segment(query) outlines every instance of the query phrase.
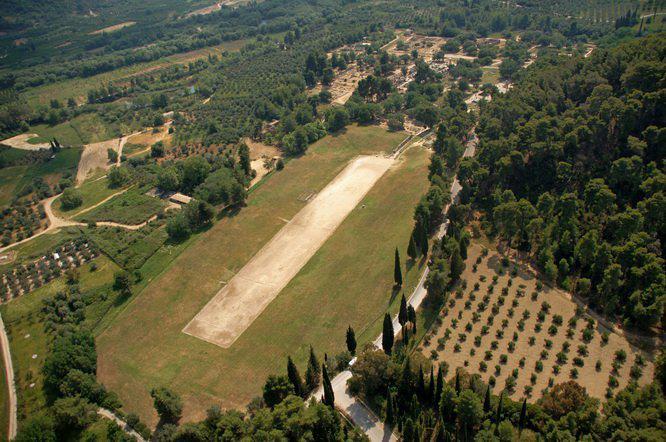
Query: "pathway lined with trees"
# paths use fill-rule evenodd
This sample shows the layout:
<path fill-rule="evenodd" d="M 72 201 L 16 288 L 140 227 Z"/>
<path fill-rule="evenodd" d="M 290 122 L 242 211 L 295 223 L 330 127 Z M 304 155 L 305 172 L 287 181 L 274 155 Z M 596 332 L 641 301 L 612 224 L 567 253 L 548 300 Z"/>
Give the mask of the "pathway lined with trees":
<path fill-rule="evenodd" d="M 347 369 L 338 374 L 331 381 L 336 406 L 346 415 L 365 433 L 372 442 L 398 441 L 397 437 L 389 426 L 380 420 L 370 408 L 359 399 L 348 393 L 347 382 L 352 376 L 351 370 Z M 427 294 L 425 284 L 430 268 L 426 266 L 425 270 L 413 292 L 407 300 L 407 304 L 417 311 Z M 465 150 L 462 157 L 472 157 L 475 152 L 478 140 L 473 129 Z M 451 203 L 445 206 L 444 213 L 448 212 L 449 207 L 457 202 L 461 187 L 456 176 L 451 187 Z M 402 329 L 400 318 L 398 313 L 392 320 L 394 337 L 398 335 Z M 442 225 L 436 234 L 436 239 L 442 239 L 446 234 L 449 223 L 447 219 Z M 382 348 L 382 342 L 383 334 L 380 334 L 373 343 L 377 348 Z M 323 396 L 323 386 L 315 391 L 312 396 L 318 399 Z M 355 357 L 350 363 L 350 367 L 355 363 Z"/>

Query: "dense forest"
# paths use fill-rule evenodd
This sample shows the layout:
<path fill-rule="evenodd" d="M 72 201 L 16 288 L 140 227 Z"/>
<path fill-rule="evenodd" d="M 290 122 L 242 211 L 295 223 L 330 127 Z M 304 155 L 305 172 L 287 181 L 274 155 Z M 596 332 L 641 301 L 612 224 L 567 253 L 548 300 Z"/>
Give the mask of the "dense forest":
<path fill-rule="evenodd" d="M 586 299 L 592 307 L 608 315 L 617 316 L 627 325 L 646 329 L 662 325 L 666 279 L 663 257 L 665 234 L 664 147 L 666 143 L 664 104 L 665 40 L 656 36 L 630 42 L 609 50 L 600 50 L 586 59 L 540 58 L 538 69 L 528 70 L 509 93 L 497 96 L 482 109 L 478 129 L 480 144 L 478 158 L 463 161 L 460 178 L 464 186 L 464 199 L 482 210 L 495 231 L 508 246 L 528 253 L 546 277 Z"/>

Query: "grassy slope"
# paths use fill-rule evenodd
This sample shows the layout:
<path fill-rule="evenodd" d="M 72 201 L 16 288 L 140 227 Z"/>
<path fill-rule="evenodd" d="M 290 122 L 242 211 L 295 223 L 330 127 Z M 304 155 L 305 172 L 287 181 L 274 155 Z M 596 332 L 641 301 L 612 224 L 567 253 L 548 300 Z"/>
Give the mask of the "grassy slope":
<path fill-rule="evenodd" d="M 59 196 L 52 204 L 52 208 L 56 215 L 67 218 L 71 218 L 82 211 L 121 191 L 123 189 L 109 188 L 107 178 L 103 178 L 101 179 L 96 179 L 88 180 L 79 187 L 77 188 L 81 195 L 83 200 L 82 205 L 69 210 L 62 209 Z"/>
<path fill-rule="evenodd" d="M 124 193 L 114 197 L 103 204 L 74 218 L 78 221 L 86 222 L 93 221 L 109 221 L 127 224 L 138 224 L 145 221 L 165 207 L 167 205 L 160 199 L 146 195 L 136 188 L 133 188 Z"/>
<path fill-rule="evenodd" d="M 64 276 L 29 294 L 2 305 L 0 309 L 8 331 L 14 365 L 18 399 L 18 416 L 20 420 L 32 414 L 44 406 L 45 402 L 41 387 L 42 383 L 41 371 L 47 351 L 48 337 L 44 330 L 44 326 L 40 319 L 40 312 L 43 300 L 63 289 L 64 285 Z M 98 267 L 97 271 L 91 272 L 88 263 L 80 268 L 80 285 L 82 293 L 101 289 L 109 286 L 112 282 L 114 273 L 118 268 L 114 263 L 103 256 L 94 261 Z M 94 312 L 86 312 L 87 321 L 94 324 L 96 319 Z"/>
<path fill-rule="evenodd" d="M 154 386 L 167 385 L 179 392 L 186 401 L 185 413 L 189 417 L 201 417 L 205 408 L 216 403 L 225 407 L 242 406 L 255 396 L 269 373 L 282 371 L 286 354 L 293 354 L 302 366 L 309 343 L 319 351 L 339 352 L 344 344 L 344 330 L 350 322 L 359 329 L 371 318 L 380 317 L 390 297 L 394 246 L 399 243 L 404 254 L 414 205 L 427 186 L 425 153 L 409 155 L 408 167 L 388 172 L 364 199 L 365 208 L 356 208 L 314 258 L 229 350 L 222 349 L 181 333 L 182 328 L 235 272 L 239 270 L 285 223 L 279 218 L 289 219 L 305 205 L 297 199 L 303 192 L 322 189 L 356 154 L 393 149 L 405 135 L 388 133 L 378 128 L 350 128 L 346 134 L 321 140 L 302 158 L 289 162 L 283 171 L 272 175 L 252 193 L 247 206 L 234 217 L 223 219 L 199 238 L 138 296 L 98 338 L 99 374 L 104 383 L 119 394 L 130 411 L 136 411 L 152 423 L 156 422 L 148 392 Z M 329 257 L 337 259 L 335 276 L 318 273 L 330 271 Z M 338 276 L 342 273 L 357 280 L 360 271 L 369 276 L 355 283 Z M 322 319 L 322 302 L 335 311 Z M 375 264 L 388 259 L 386 270 Z"/>

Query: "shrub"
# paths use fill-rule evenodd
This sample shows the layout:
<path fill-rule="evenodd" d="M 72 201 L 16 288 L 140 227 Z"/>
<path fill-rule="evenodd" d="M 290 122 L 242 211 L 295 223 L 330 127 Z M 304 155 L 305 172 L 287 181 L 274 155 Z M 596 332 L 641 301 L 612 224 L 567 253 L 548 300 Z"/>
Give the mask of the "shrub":
<path fill-rule="evenodd" d="M 83 201 L 80 191 L 74 188 L 67 188 L 63 193 L 60 198 L 62 210 L 71 210 L 82 205 Z"/>
<path fill-rule="evenodd" d="M 570 371 L 570 375 L 572 379 L 577 379 L 578 377 L 578 369 L 576 368 L 572 368 Z"/>
<path fill-rule="evenodd" d="M 534 329 L 536 333 L 538 333 L 542 330 L 542 326 L 541 323 L 536 323 Z"/>
<path fill-rule="evenodd" d="M 528 343 L 531 347 L 532 346 L 535 344 L 535 340 L 536 340 L 534 336 L 530 336 L 528 340 Z"/>
<path fill-rule="evenodd" d="M 637 380 L 641 378 L 642 374 L 642 369 L 636 364 L 632 366 L 630 370 L 630 377 L 635 380 Z"/>
<path fill-rule="evenodd" d="M 621 363 L 623 363 L 626 361 L 627 355 L 625 350 L 621 349 L 615 352 L 615 360 Z"/>
<path fill-rule="evenodd" d="M 530 377 L 530 382 L 533 386 L 535 384 L 537 379 L 537 376 L 534 372 Z"/>
<path fill-rule="evenodd" d="M 584 366 L 584 362 L 582 358 L 578 357 L 574 357 L 573 360 L 573 364 L 578 367 L 582 367 Z"/>
<path fill-rule="evenodd" d="M 508 356 L 505 354 L 501 354 L 499 358 L 499 362 L 503 365 L 505 365 L 506 364 L 508 360 Z"/>
<path fill-rule="evenodd" d="M 597 372 L 601 371 L 602 366 L 602 362 L 599 360 L 598 359 L 595 365 L 595 369 Z"/>
<path fill-rule="evenodd" d="M 611 388 L 616 388 L 619 386 L 619 382 L 615 376 L 611 375 L 610 374 L 608 382 L 608 386 Z"/>
<path fill-rule="evenodd" d="M 556 354 L 556 357 L 558 364 L 562 364 L 561 365 L 566 363 L 568 359 L 567 354 L 561 351 Z"/>
<path fill-rule="evenodd" d="M 461 351 L 461 347 L 460 344 L 456 343 L 454 346 L 454 352 L 458 353 L 459 352 Z"/>
<path fill-rule="evenodd" d="M 481 336 L 476 336 L 474 340 L 474 344 L 476 347 L 480 347 L 481 343 Z"/>
<path fill-rule="evenodd" d="M 540 372 L 543 371 L 543 362 L 539 360 L 540 361 L 536 361 L 535 366 L 535 368 L 536 372 Z"/>
<path fill-rule="evenodd" d="M 588 350 L 586 345 L 582 345 L 582 344 L 578 346 L 577 351 L 578 355 L 583 356 L 583 357 L 588 355 Z"/>
<path fill-rule="evenodd" d="M 545 346 L 547 349 L 551 349 L 552 347 L 553 342 L 549 339 L 547 339 L 543 342 L 545 342 Z"/>
<path fill-rule="evenodd" d="M 487 370 L 487 363 L 483 361 L 482 360 L 479 364 L 479 371 L 484 372 L 488 371 Z"/>
<path fill-rule="evenodd" d="M 553 325 L 552 325 L 548 328 L 548 332 L 551 336 L 555 336 L 557 334 L 558 330 L 557 326 Z"/>
<path fill-rule="evenodd" d="M 525 357 L 522 357 L 519 361 L 519 367 L 522 368 L 525 366 L 525 361 L 526 361 Z"/>
<path fill-rule="evenodd" d="M 484 359 L 488 361 L 492 359 L 493 355 L 492 351 L 486 349 Z"/>
<path fill-rule="evenodd" d="M 492 341 L 491 344 L 491 349 L 496 350 L 498 347 L 498 341 Z"/>
<path fill-rule="evenodd" d="M 561 326 L 563 323 L 563 318 L 561 315 L 557 314 L 553 316 L 553 324 L 555 324 L 557 326 Z"/>
<path fill-rule="evenodd" d="M 589 343 L 593 338 L 593 330 L 589 328 L 585 328 L 587 329 L 584 329 L 582 334 L 582 338 L 585 343 Z"/>
<path fill-rule="evenodd" d="M 608 343 L 609 339 L 609 333 L 605 331 L 604 331 L 601 336 L 601 341 L 603 345 L 606 345 Z"/>

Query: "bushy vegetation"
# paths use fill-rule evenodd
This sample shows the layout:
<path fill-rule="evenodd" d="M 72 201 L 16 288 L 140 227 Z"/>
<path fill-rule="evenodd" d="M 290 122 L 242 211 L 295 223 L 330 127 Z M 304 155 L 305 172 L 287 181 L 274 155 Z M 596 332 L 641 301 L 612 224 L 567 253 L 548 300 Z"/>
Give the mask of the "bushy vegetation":
<path fill-rule="evenodd" d="M 618 316 L 628 325 L 645 328 L 659 324 L 662 319 L 666 279 L 662 254 L 665 237 L 663 220 L 664 180 L 663 164 L 664 118 L 659 99 L 664 90 L 659 74 L 664 68 L 664 39 L 654 36 L 634 41 L 609 50 L 600 50 L 587 60 L 548 58 L 538 62 L 539 68 L 531 71 L 506 95 L 497 97 L 482 109 L 478 132 L 481 140 L 478 159 L 465 160 L 461 169 L 464 202 L 472 201 L 476 207 L 481 208 L 501 239 L 512 247 L 529 252 L 547 278 L 584 297 L 592 307 L 612 316 Z"/>

